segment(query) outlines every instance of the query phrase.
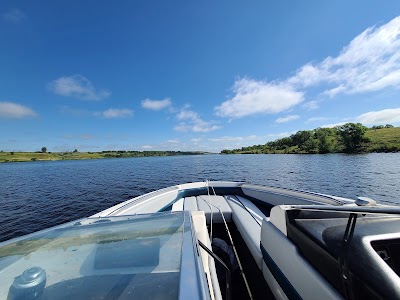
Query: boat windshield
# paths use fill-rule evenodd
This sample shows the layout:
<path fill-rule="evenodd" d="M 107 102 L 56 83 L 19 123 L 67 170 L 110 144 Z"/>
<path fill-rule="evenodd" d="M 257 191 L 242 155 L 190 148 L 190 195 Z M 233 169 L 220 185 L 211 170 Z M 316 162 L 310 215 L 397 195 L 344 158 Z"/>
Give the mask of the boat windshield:
<path fill-rule="evenodd" d="M 174 299 L 178 298 L 185 214 L 181 213 L 158 213 L 157 214 L 123 217 L 97 218 L 89 218 L 0 244 L 0 299 L 68 299 Z"/>

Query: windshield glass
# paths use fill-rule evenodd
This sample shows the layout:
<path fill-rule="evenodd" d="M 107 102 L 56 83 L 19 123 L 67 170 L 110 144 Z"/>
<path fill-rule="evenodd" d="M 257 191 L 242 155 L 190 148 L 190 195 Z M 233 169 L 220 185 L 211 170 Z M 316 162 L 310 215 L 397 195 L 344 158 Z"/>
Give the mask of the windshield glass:
<path fill-rule="evenodd" d="M 178 299 L 181 254 L 184 217 L 184 213 L 162 213 L 149 215 L 87 219 L 76 223 L 1 244 L 0 249 L 0 299 L 23 299 L 129 299 L 134 294 L 136 299 Z M 17 297 L 34 294 L 36 298 Z"/>

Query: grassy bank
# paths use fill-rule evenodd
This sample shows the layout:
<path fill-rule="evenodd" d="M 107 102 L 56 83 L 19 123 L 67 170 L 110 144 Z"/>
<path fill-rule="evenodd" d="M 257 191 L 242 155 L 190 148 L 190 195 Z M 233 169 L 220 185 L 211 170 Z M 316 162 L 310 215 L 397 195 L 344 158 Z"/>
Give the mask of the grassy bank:
<path fill-rule="evenodd" d="M 304 154 L 327 153 L 341 153 L 345 152 L 352 153 L 394 152 L 400 152 L 400 127 L 391 127 L 389 128 L 367 128 L 363 135 L 359 144 L 350 152 L 346 150 L 338 130 L 329 128 L 319 128 L 307 131 L 300 131 L 289 137 L 276 140 L 265 144 L 246 147 L 242 147 L 241 149 L 223 150 L 221 154 Z"/>
<path fill-rule="evenodd" d="M 362 150 L 366 152 L 396 152 L 400 151 L 400 127 L 392 127 L 394 128 L 371 129 L 366 132 L 366 136 L 369 141 L 362 144 Z"/>
<path fill-rule="evenodd" d="M 142 157 L 157 156 L 166 156 L 189 155 L 196 155 L 209 154 L 205 152 L 192 152 L 170 151 L 104 151 L 102 152 L 50 152 L 46 153 L 32 152 L 0 152 L 0 162 L 18 162 L 41 161 L 71 160 L 91 159 L 112 158 Z"/>

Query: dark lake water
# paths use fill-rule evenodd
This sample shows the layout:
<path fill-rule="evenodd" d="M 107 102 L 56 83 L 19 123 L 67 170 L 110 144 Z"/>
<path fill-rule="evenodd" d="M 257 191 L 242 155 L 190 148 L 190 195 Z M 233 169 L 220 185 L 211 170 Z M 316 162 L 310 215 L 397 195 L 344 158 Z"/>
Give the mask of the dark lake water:
<path fill-rule="evenodd" d="M 345 155 L 338 154 L 320 155 L 220 155 L 136 158 L 46 162 L 8 163 L 0 164 L 0 240 L 4 240 L 90 215 L 133 197 L 161 188 L 181 183 L 209 180 L 245 181 L 245 182 L 311 191 L 352 198 L 359 196 L 368 196 L 382 203 L 386 202 L 400 204 L 400 153 L 387 154 Z"/>

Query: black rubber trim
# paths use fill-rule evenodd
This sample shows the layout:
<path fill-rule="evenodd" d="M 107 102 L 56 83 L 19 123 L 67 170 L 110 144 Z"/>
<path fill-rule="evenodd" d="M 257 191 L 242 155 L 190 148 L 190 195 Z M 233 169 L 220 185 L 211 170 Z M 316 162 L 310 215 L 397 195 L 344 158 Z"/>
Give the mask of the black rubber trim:
<path fill-rule="evenodd" d="M 260 244 L 261 252 L 262 250 L 263 259 L 269 270 L 284 292 L 289 300 L 302 300 L 301 296 L 299 294 L 276 264 L 265 249 L 262 244 Z"/>

